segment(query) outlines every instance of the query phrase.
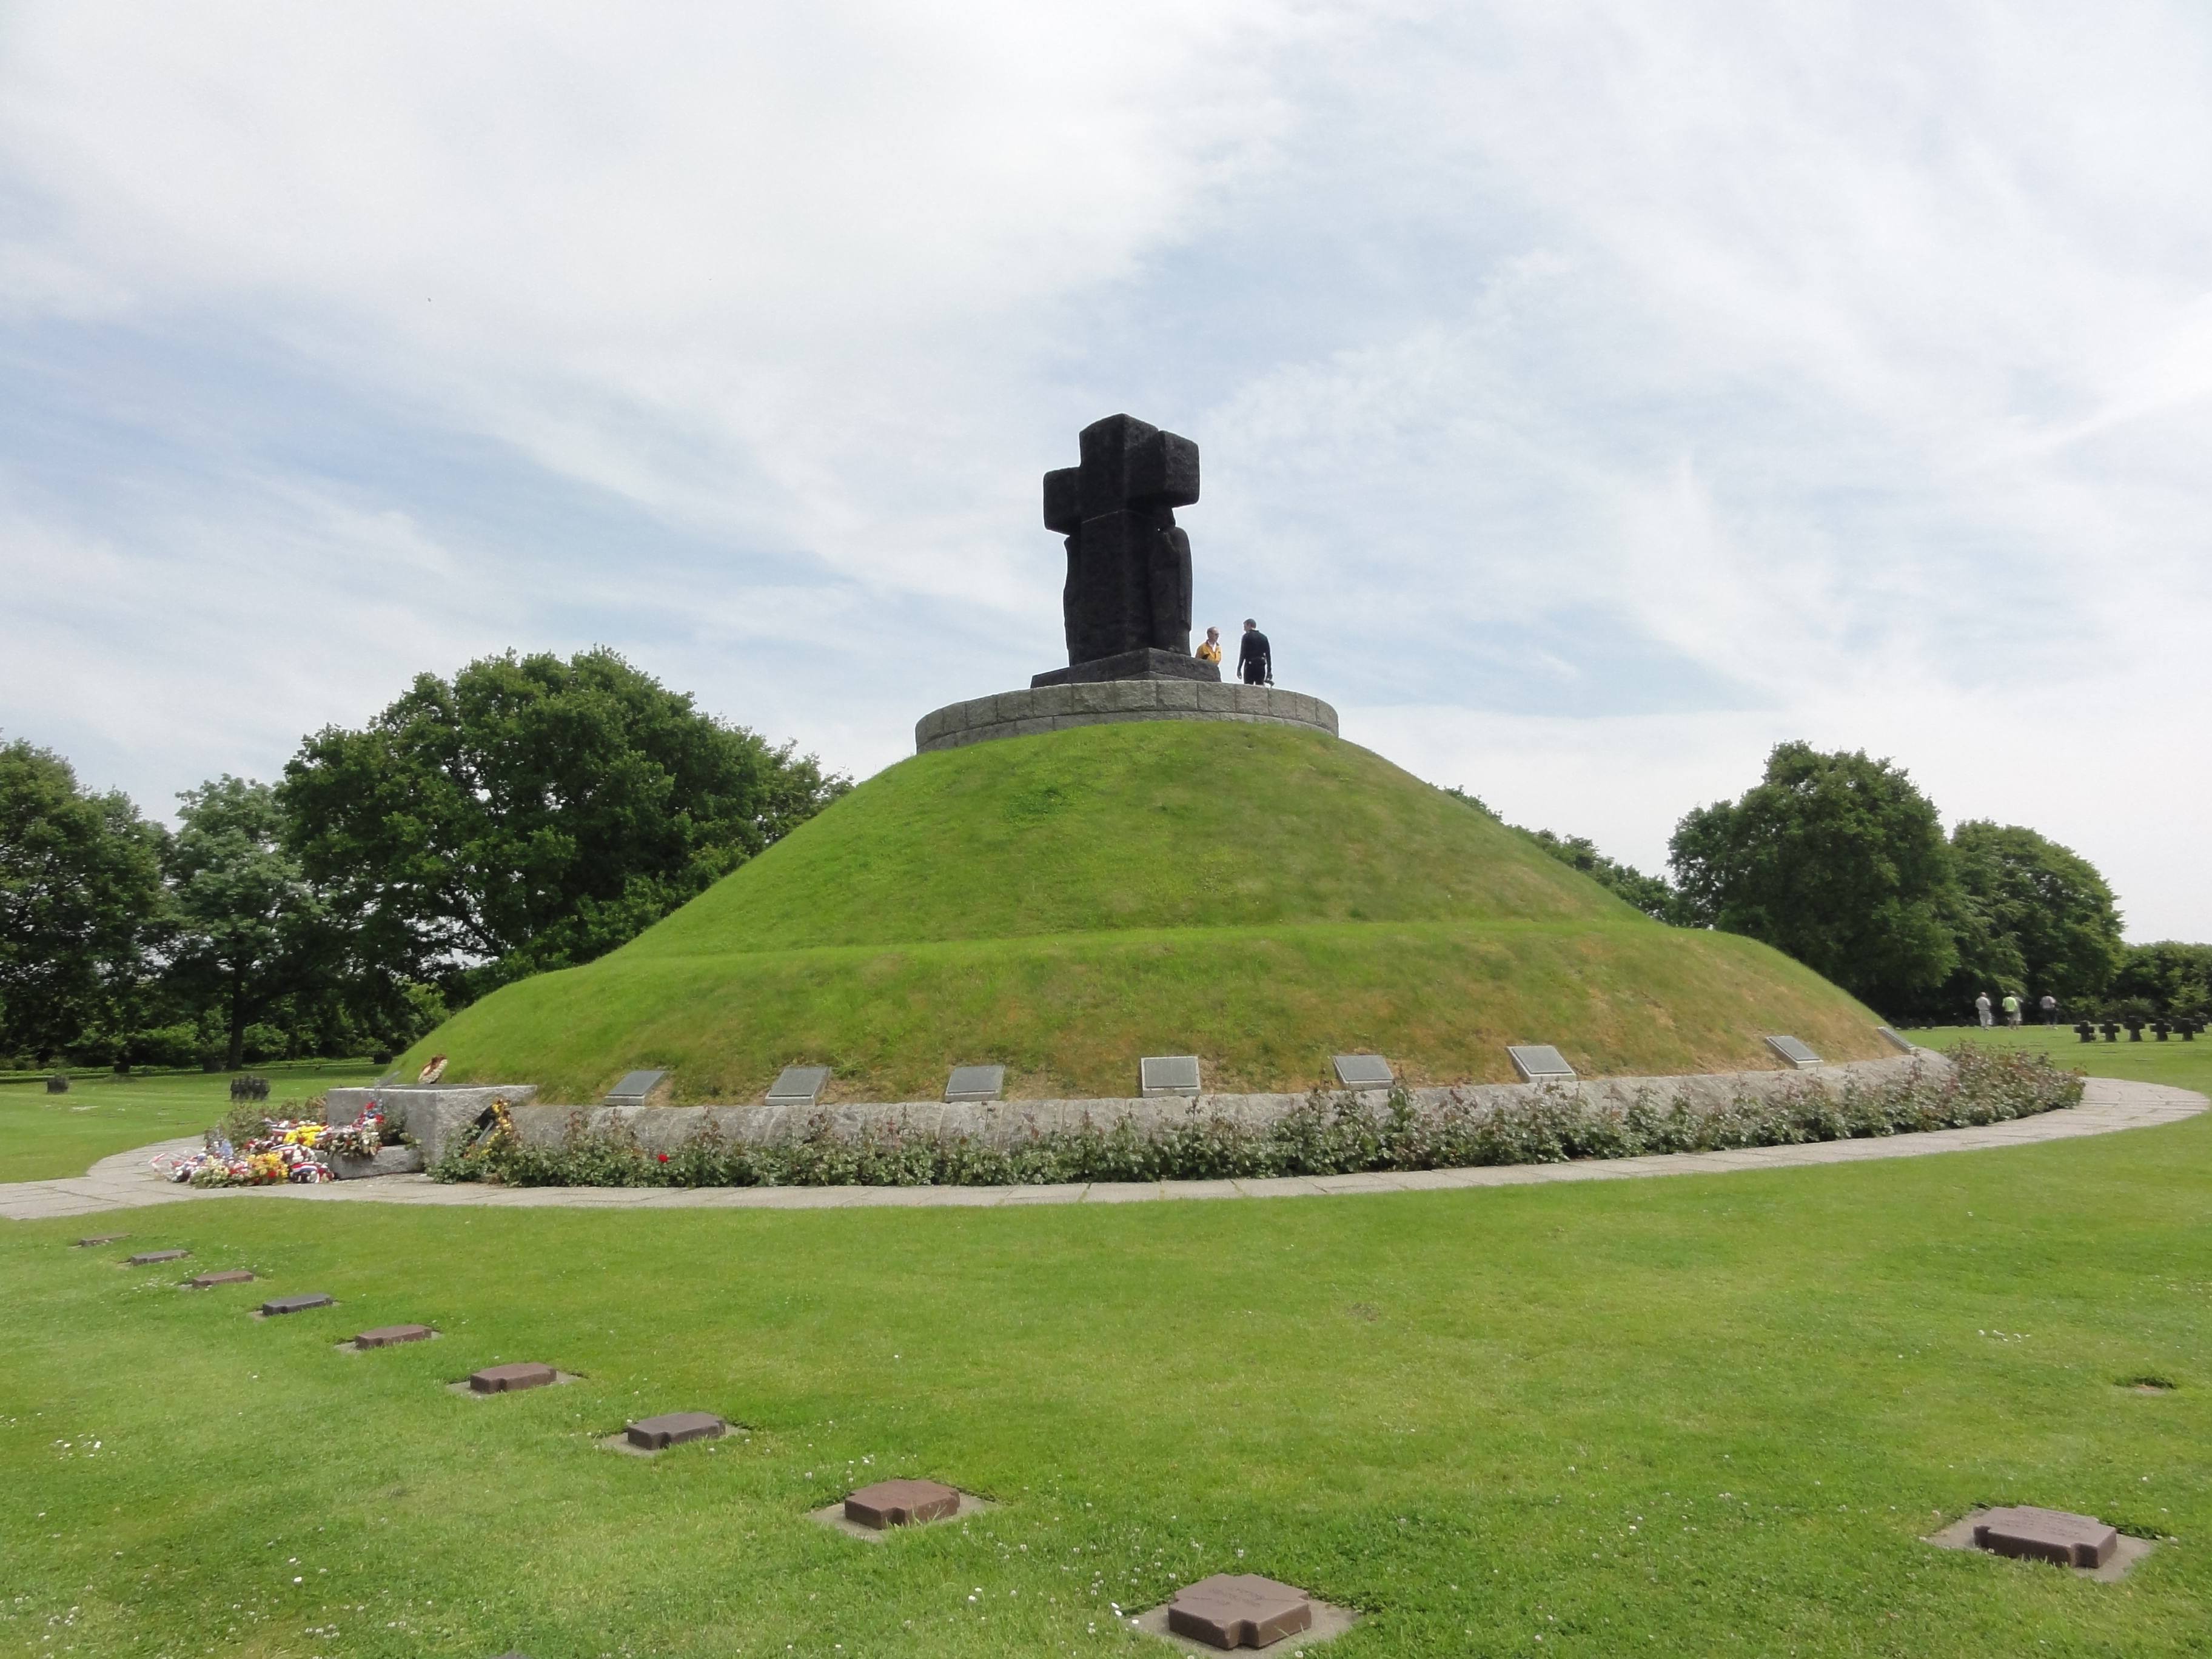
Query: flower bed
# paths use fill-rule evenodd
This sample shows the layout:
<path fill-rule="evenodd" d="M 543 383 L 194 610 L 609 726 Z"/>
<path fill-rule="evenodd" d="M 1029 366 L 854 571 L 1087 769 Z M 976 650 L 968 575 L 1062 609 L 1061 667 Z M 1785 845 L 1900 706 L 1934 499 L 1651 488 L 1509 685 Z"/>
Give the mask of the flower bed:
<path fill-rule="evenodd" d="M 1545 1086 L 1511 1107 L 1452 1098 L 1422 1110 L 1401 1090 L 1378 1107 L 1349 1094 L 1312 1096 L 1289 1115 L 1261 1127 L 1193 1110 L 1173 1127 L 1146 1132 L 1130 1123 L 1036 1133 L 1011 1144 L 985 1144 L 969 1135 L 905 1133 L 895 1125 L 842 1134 L 823 1115 L 802 1134 L 761 1145 L 727 1139 L 709 1121 L 690 1141 L 666 1152 L 643 1148 L 627 1127 L 591 1128 L 579 1117 L 556 1146 L 525 1146 L 500 1102 L 488 1127 L 431 1169 L 438 1181 L 493 1180 L 521 1186 L 684 1187 L 830 1185 L 991 1185 L 1247 1178 L 1542 1163 L 1784 1145 L 1903 1133 L 2007 1121 L 2078 1104 L 2083 1078 L 2038 1057 L 1963 1047 L 1942 1073 L 1920 1066 L 1890 1080 L 1827 1088 L 1812 1081 L 1711 1107 L 1651 1087 L 1625 1105 L 1594 1103 L 1571 1086 Z"/>
<path fill-rule="evenodd" d="M 203 1151 L 179 1158 L 166 1168 L 167 1180 L 202 1187 L 219 1187 L 317 1183 L 336 1179 L 329 1160 L 339 1157 L 373 1159 L 386 1137 L 386 1121 L 372 1103 L 352 1123 L 334 1126 L 312 1119 L 264 1119 L 265 1133 L 237 1146 L 213 1133 Z"/>

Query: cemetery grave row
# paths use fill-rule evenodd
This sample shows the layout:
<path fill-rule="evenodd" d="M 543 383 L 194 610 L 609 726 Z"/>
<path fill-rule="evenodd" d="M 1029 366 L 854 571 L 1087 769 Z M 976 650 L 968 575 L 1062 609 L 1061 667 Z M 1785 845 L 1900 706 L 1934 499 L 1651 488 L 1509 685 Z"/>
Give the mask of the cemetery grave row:
<path fill-rule="evenodd" d="M 1264 1649 L 1298 1634 L 1312 1647 L 1352 1628 L 1358 1613 L 1318 1600 L 1304 1590 L 1254 1573 L 1217 1574 L 1180 1589 L 1165 1604 L 1138 1615 L 1120 1614 L 1133 1630 L 1217 1650 Z M 2149 1540 L 2124 1536 L 2096 1517 L 2033 1505 L 1974 1511 L 1923 1541 L 1946 1548 L 1966 1548 L 2055 1566 L 2109 1583 L 2154 1547 Z M 987 1500 L 943 1482 L 914 1477 L 872 1482 L 807 1517 L 855 1536 L 879 1542 L 893 1529 L 940 1523 L 993 1506 Z M 668 1448 L 727 1436 L 734 1425 L 720 1415 L 701 1411 L 675 1411 L 631 1421 L 601 1444 L 635 1455 L 651 1456 Z M 495 1363 L 448 1387 L 479 1399 L 581 1380 L 541 1361 Z M 423 1324 L 398 1324 L 364 1329 L 338 1348 L 361 1353 L 437 1339 L 439 1332 Z M 326 1292 L 305 1292 L 266 1299 L 253 1314 L 256 1318 L 276 1317 L 338 1305 Z M 251 1270 L 235 1269 L 197 1275 L 185 1286 L 204 1289 L 256 1280 Z M 189 1249 L 172 1249 L 133 1254 L 125 1265 L 153 1264 L 188 1258 Z M 70 1248 L 88 1249 L 114 1243 L 128 1235 L 111 1234 L 78 1238 Z M 1375 1073 L 1356 1066 L 1338 1068 L 1348 1088 Z"/>
<path fill-rule="evenodd" d="M 2177 1034 L 2185 1042 L 2193 1042 L 2199 1032 L 2206 1029 L 2203 1022 L 2184 1019 L 2148 1021 L 2137 1018 L 2115 1021 L 2079 1022 L 2073 1028 L 2083 1043 L 2094 1043 L 2100 1033 L 2106 1042 L 2117 1042 L 2120 1030 L 2126 1030 L 2130 1042 L 2141 1042 L 2146 1028 L 2153 1032 L 2155 1041 L 2163 1042 Z"/>

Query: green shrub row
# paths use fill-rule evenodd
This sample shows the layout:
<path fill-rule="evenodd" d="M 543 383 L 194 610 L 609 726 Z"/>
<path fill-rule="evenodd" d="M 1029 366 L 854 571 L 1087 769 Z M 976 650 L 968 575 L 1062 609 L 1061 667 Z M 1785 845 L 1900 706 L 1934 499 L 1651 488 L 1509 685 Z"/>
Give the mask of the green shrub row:
<path fill-rule="evenodd" d="M 665 1152 L 642 1147 L 627 1127 L 593 1130 L 580 1113 L 557 1146 L 524 1146 L 503 1118 L 432 1168 L 438 1181 L 495 1180 L 516 1186 L 656 1187 L 1000 1185 L 1270 1177 L 1561 1162 L 1873 1137 L 2012 1120 L 2079 1103 L 2082 1079 L 2038 1056 L 1966 1046 L 1948 1074 L 1924 1067 L 1879 1085 L 1851 1080 L 1835 1094 L 1808 1080 L 1767 1097 L 1741 1097 L 1715 1109 L 1647 1089 L 1625 1107 L 1594 1105 L 1567 1087 L 1545 1088 L 1524 1103 L 1502 1108 L 1454 1099 L 1423 1112 L 1401 1090 L 1378 1108 L 1348 1095 L 1314 1095 L 1282 1119 L 1258 1129 L 1208 1115 L 1147 1133 L 1124 1119 L 1109 1127 L 1040 1133 L 1008 1143 L 987 1144 L 969 1136 L 905 1133 L 895 1125 L 841 1134 L 823 1115 L 798 1137 L 760 1146 L 727 1139 L 708 1121 L 691 1139 Z"/>

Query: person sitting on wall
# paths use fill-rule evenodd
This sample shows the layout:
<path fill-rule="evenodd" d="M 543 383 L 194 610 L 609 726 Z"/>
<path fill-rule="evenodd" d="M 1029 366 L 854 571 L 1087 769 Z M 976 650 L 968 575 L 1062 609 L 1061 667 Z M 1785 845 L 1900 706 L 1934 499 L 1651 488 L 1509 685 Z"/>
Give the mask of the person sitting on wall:
<path fill-rule="evenodd" d="M 1259 631 L 1255 619 L 1246 618 L 1243 624 L 1238 666 L 1242 681 L 1248 685 L 1273 685 L 1271 647 L 1267 637 Z"/>
<path fill-rule="evenodd" d="M 1194 653 L 1195 659 L 1217 665 L 1220 664 L 1223 654 L 1218 627 L 1208 627 L 1205 638 Z"/>

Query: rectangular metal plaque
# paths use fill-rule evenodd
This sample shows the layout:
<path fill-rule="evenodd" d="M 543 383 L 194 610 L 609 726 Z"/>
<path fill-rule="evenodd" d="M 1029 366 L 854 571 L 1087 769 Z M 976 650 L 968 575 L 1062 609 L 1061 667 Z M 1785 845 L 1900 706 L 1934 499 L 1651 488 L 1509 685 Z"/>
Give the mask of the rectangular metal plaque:
<path fill-rule="evenodd" d="M 1140 1059 L 1140 1093 L 1146 1097 L 1195 1097 L 1200 1091 L 1200 1060 L 1194 1056 L 1164 1056 Z"/>
<path fill-rule="evenodd" d="M 948 1103 L 997 1101 L 1003 1091 L 1005 1067 L 1000 1065 L 957 1066 L 951 1072 L 943 1098 Z"/>
<path fill-rule="evenodd" d="M 626 1075 L 605 1097 L 605 1103 L 611 1105 L 641 1104 L 655 1086 L 669 1073 L 665 1070 L 635 1071 Z"/>
<path fill-rule="evenodd" d="M 1879 1036 L 1902 1052 L 1911 1053 L 1915 1046 L 1893 1029 L 1885 1024 L 1875 1027 Z"/>
<path fill-rule="evenodd" d="M 1823 1065 L 1822 1059 L 1806 1044 L 1793 1036 L 1781 1036 L 1769 1035 L 1763 1039 L 1774 1053 L 1795 1069 L 1812 1069 Z"/>
<path fill-rule="evenodd" d="M 1340 1085 L 1347 1090 L 1368 1090 L 1388 1089 L 1394 1085 L 1395 1078 L 1385 1058 L 1374 1054 L 1340 1054 L 1334 1057 L 1334 1066 Z"/>
<path fill-rule="evenodd" d="M 830 1067 L 792 1066 L 784 1068 L 767 1094 L 767 1103 L 773 1105 L 814 1105 L 831 1075 Z"/>
<path fill-rule="evenodd" d="M 1509 1056 L 1524 1081 L 1573 1080 L 1577 1074 L 1554 1046 L 1545 1045 L 1508 1046 Z"/>

